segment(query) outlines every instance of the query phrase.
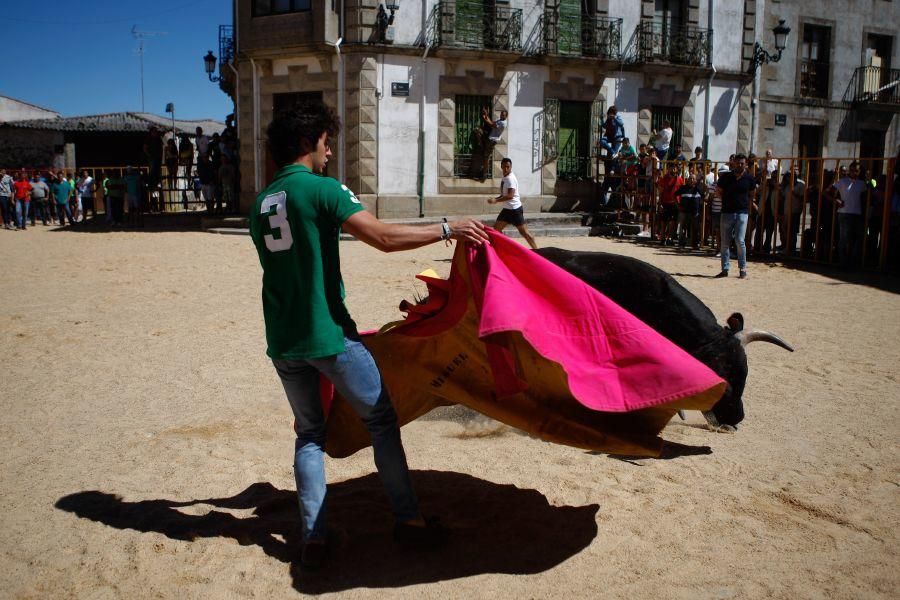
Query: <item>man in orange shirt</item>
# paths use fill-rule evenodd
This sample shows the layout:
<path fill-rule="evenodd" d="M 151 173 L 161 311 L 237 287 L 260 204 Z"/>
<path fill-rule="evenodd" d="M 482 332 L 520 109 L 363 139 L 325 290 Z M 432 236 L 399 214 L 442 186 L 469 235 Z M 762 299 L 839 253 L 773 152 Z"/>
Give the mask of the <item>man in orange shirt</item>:
<path fill-rule="evenodd" d="M 660 213 L 661 235 L 660 240 L 662 244 L 669 245 L 674 244 L 674 236 L 678 215 L 678 207 L 676 193 L 684 184 L 684 180 L 679 174 L 679 166 L 673 163 L 668 166 L 666 173 L 658 182 L 660 204 L 659 209 Z"/>
<path fill-rule="evenodd" d="M 15 206 L 17 226 L 18 229 L 25 230 L 27 226 L 28 211 L 31 197 L 31 192 L 33 187 L 27 178 L 25 172 L 20 172 L 18 180 L 14 183 L 15 189 Z"/>

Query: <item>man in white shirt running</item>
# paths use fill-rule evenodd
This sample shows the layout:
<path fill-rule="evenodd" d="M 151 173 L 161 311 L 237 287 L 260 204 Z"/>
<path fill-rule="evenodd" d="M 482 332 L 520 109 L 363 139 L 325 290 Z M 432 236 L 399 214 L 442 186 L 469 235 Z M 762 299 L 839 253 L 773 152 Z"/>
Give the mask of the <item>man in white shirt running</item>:
<path fill-rule="evenodd" d="M 518 189 L 517 177 L 512 173 L 512 162 L 510 158 L 503 158 L 501 162 L 502 176 L 500 196 L 486 200 L 489 204 L 504 203 L 504 207 L 499 214 L 493 227 L 500 233 L 509 224 L 514 225 L 533 250 L 538 248 L 533 236 L 529 232 L 525 223 L 524 213 Z"/>

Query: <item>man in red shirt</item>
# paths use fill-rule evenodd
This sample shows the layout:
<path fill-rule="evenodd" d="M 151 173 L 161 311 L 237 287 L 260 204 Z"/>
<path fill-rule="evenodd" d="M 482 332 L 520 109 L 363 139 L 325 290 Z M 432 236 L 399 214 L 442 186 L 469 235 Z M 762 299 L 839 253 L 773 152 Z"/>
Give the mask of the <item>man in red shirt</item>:
<path fill-rule="evenodd" d="M 20 172 L 18 180 L 14 183 L 15 189 L 15 205 L 17 225 L 17 229 L 25 230 L 27 220 L 32 188 L 33 187 L 27 178 L 24 172 Z"/>
<path fill-rule="evenodd" d="M 674 236 L 678 215 L 677 190 L 684 185 L 684 180 L 679 174 L 679 166 L 673 162 L 668 167 L 664 176 L 660 178 L 657 184 L 659 191 L 659 203 L 661 239 L 661 244 L 670 245 L 674 244 Z"/>

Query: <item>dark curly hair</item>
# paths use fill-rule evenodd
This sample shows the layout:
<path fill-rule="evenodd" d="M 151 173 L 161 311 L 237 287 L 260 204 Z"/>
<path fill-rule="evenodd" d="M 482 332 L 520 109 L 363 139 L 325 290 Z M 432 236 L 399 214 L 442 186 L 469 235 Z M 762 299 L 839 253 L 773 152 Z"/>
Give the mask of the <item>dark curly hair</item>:
<path fill-rule="evenodd" d="M 334 111 L 318 100 L 307 100 L 299 102 L 275 115 L 267 130 L 267 141 L 272 156 L 278 168 L 293 163 L 299 157 L 314 151 L 321 135 L 326 132 L 330 138 L 339 134 L 341 126 L 340 120 Z"/>

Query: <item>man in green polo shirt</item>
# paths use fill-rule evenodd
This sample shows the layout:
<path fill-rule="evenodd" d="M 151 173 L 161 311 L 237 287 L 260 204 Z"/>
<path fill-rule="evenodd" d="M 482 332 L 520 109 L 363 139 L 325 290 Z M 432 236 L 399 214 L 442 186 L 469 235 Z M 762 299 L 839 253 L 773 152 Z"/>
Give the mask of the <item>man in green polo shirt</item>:
<path fill-rule="evenodd" d="M 372 435 L 375 460 L 395 516 L 394 538 L 402 543 L 425 544 L 441 541 L 444 532 L 436 522 L 422 518 L 409 476 L 395 412 L 374 360 L 360 340 L 355 324 L 345 307 L 339 255 L 339 235 L 341 229 L 384 252 L 412 249 L 443 240 L 462 240 L 479 244 L 489 240 L 482 223 L 471 219 L 421 226 L 385 224 L 366 211 L 351 191 L 337 180 L 319 175 L 331 154 L 330 139 L 339 133 L 340 123 L 334 113 L 319 101 L 296 106 L 275 116 L 267 131 L 269 150 L 280 168 L 271 184 L 258 196 L 250 214 L 250 229 L 263 270 L 262 298 L 269 355 L 279 376 L 295 416 L 295 472 L 305 542 L 300 563 L 309 568 L 319 567 L 326 551 L 324 447 L 326 431 L 318 384 L 320 374 L 326 376 L 360 416 Z"/>

